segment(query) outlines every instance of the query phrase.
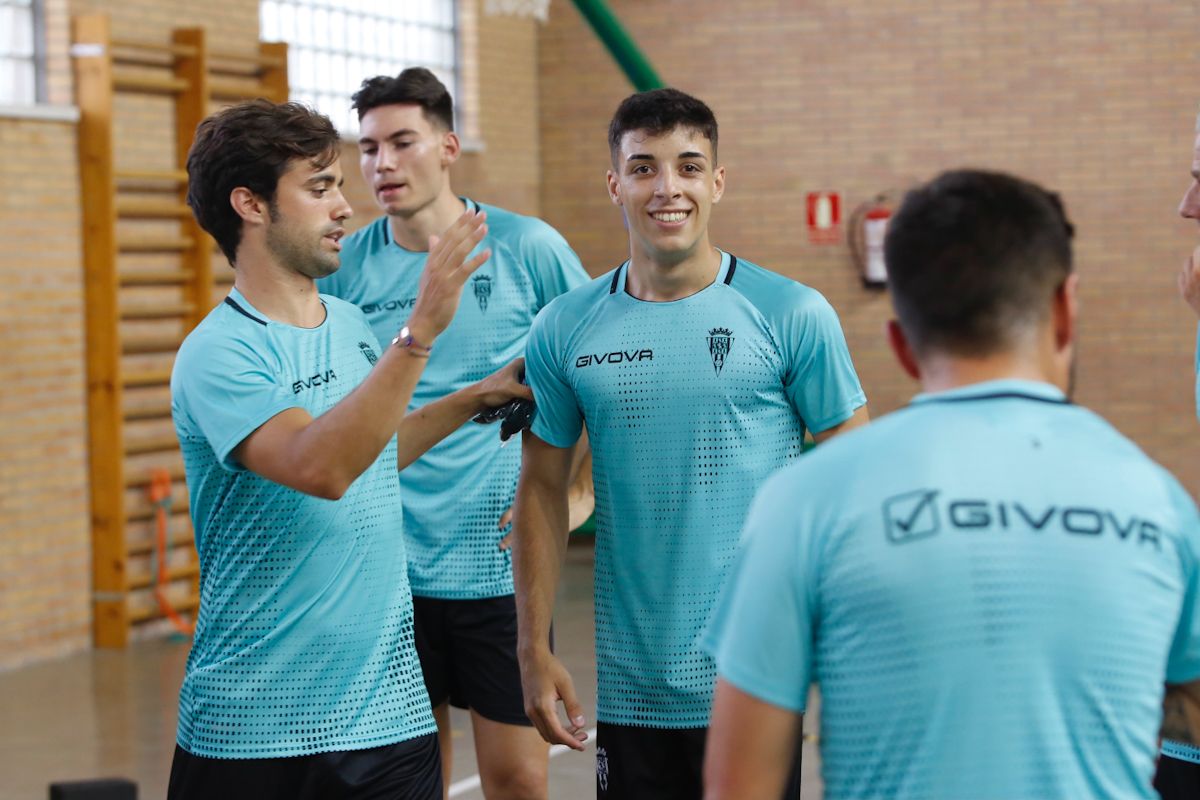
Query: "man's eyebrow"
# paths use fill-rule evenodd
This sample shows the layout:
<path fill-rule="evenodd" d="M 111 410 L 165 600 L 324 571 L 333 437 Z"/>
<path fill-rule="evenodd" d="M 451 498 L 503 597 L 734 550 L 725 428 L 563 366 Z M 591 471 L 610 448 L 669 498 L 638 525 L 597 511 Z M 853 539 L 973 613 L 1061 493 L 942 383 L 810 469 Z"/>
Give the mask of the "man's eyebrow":
<path fill-rule="evenodd" d="M 314 186 L 322 184 L 332 184 L 336 182 L 340 187 L 344 181 L 344 176 L 339 183 L 332 172 L 323 172 L 310 177 L 305 183 L 306 186 Z"/>
<path fill-rule="evenodd" d="M 707 157 L 703 153 L 695 151 L 685 151 L 679 155 L 679 159 L 702 159 L 707 160 Z"/>
<path fill-rule="evenodd" d="M 389 140 L 393 140 L 406 135 L 412 135 L 417 133 L 416 130 L 406 128 L 394 132 L 383 138 Z M 377 143 L 374 138 L 363 136 L 358 141 L 359 145 L 369 144 L 373 144 Z"/>

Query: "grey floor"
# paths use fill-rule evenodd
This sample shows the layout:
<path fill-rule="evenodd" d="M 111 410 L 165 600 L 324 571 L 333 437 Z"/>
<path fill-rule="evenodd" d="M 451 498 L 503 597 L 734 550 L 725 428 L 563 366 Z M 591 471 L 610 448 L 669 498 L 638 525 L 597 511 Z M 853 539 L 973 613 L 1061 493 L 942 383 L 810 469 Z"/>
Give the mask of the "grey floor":
<path fill-rule="evenodd" d="M 188 649 L 186 641 L 140 642 L 123 651 L 97 651 L 0 674 L 0 800 L 45 800 L 51 782 L 122 776 L 137 782 L 141 800 L 164 798 L 174 742 L 178 693 Z M 592 553 L 588 540 L 575 541 L 568 550 L 556 615 L 556 649 L 570 671 L 591 719 L 594 715 L 595 676 L 592 640 Z M 550 798 L 569 800 L 586 800 L 594 795 L 594 749 L 582 753 L 564 752 L 553 755 L 550 764 Z M 453 715 L 455 760 L 451 797 L 473 800 L 484 797 L 477 786 L 469 718 L 458 711 Z M 816 745 L 805 741 L 803 800 L 816 800 L 822 796 Z M 815 727 L 815 718 L 805 720 L 810 736 Z"/>

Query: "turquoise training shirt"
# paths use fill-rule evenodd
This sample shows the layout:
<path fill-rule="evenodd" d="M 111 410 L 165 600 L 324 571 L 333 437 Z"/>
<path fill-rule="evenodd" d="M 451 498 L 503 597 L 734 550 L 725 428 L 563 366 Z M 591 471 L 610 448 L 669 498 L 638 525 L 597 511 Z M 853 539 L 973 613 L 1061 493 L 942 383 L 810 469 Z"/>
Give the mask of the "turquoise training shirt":
<path fill-rule="evenodd" d="M 176 358 L 171 381 L 173 417 L 184 460 L 200 567 L 200 611 L 180 696 L 177 742 L 189 754 L 217 758 L 263 758 L 371 748 L 431 734 L 435 727 L 413 641 L 413 613 L 407 578 L 395 438 L 338 501 L 316 498 L 285 487 L 244 469 L 230 455 L 248 435 L 281 411 L 301 407 L 317 418 L 352 391 L 367 375 L 381 350 L 358 309 L 333 297 L 322 297 L 327 315 L 322 325 L 306 330 L 266 319 L 235 288 L 185 340 Z"/>
<path fill-rule="evenodd" d="M 401 472 L 410 576 L 414 595 L 447 599 L 475 599 L 513 594 L 511 553 L 497 546 L 508 530 L 497 527 L 502 513 L 512 505 L 520 464 L 520 441 L 501 447 L 497 426 L 466 423 Z M 589 280 L 579 261 L 564 239 L 544 221 L 491 206 L 465 202 L 487 212 L 488 233 L 478 248 L 492 248 L 491 257 L 467 280 L 453 323 L 438 338 L 409 407 L 413 410 L 481 380 L 522 354 L 533 318 L 552 298 Z M 409 318 L 428 253 L 405 250 L 392 239 L 387 217 L 382 217 L 344 240 L 340 270 L 318 282 L 321 290 L 360 306 L 380 342 L 389 343 Z"/>
<path fill-rule="evenodd" d="M 707 725 L 715 669 L 696 642 L 737 551 L 741 525 L 755 490 L 770 473 L 800 455 L 805 428 L 819 432 L 846 421 L 865 401 L 835 312 L 817 291 L 723 252 L 715 282 L 692 296 L 672 302 L 642 302 L 624 291 L 628 264 L 552 302 L 535 322 L 527 354 L 527 373 L 538 406 L 532 432 L 555 447 L 570 447 L 585 423 L 592 450 L 596 497 L 595 608 L 599 720 L 610 723 L 665 728 L 693 728 Z"/>
<path fill-rule="evenodd" d="M 1200 678 L 1200 617 L 1196 614 L 1200 520 L 1192 500 L 1174 478 L 1099 417 L 1067 402 L 1060 390 L 1043 383 L 999 380 L 916 397 L 911 406 L 837 439 L 771 479 L 756 500 L 746 524 L 744 549 L 706 638 L 722 678 L 758 699 L 792 711 L 803 711 L 811 680 L 820 684 L 822 765 L 827 798 L 1156 798 L 1151 786 L 1164 685 Z"/>

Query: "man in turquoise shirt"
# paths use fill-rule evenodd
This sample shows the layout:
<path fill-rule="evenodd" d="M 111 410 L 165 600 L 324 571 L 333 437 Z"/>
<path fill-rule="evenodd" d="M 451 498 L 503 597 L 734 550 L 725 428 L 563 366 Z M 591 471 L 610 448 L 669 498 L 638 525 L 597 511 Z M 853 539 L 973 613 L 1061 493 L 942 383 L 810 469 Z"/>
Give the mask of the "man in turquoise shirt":
<path fill-rule="evenodd" d="M 382 339 L 405 323 L 419 298 L 418 283 L 429 252 L 429 237 L 445 231 L 464 210 L 484 210 L 488 220 L 488 235 L 477 245 L 491 254 L 468 281 L 454 318 L 441 337 L 411 398 L 413 412 L 475 382 L 521 355 L 534 317 L 553 298 L 589 279 L 572 250 L 556 231 L 541 220 L 461 198 L 451 188 L 450 169 L 460 154 L 450 93 L 429 70 L 414 66 L 397 75 L 367 78 L 353 98 L 360 122 L 360 168 L 384 215 L 344 241 L 341 269 L 319 282 L 321 290 L 358 305 Z M 525 715 L 516 654 L 516 619 L 510 551 L 504 538 L 520 465 L 520 447 L 502 447 L 495 426 L 465 425 L 450 433 L 401 473 L 405 530 L 414 603 L 417 649 L 439 729 L 444 773 L 448 783 L 453 759 L 448 704 L 470 709 L 478 765 L 484 793 L 491 800 L 530 800 L 547 796 L 547 749 Z M 573 523 L 582 523 L 591 512 L 590 472 L 584 463 L 574 487 Z"/>
<path fill-rule="evenodd" d="M 1069 401 L 1077 310 L 1077 276 L 1071 271 L 1071 229 L 1057 197 L 1024 180 L 992 172 L 949 172 L 909 193 L 890 225 L 884 248 L 896 315 L 887 332 L 900 364 L 925 390 L 908 406 L 781 471 L 761 490 L 746 521 L 744 548 L 706 638 L 720 672 L 706 764 L 706 799 L 768 797 L 782 782 L 812 680 L 820 686 L 822 764 L 827 798 L 1151 798 L 1164 683 L 1182 688 L 1200 678 L 1200 515 L 1176 480 L 1101 419 Z"/>
<path fill-rule="evenodd" d="M 236 272 L 234 288 L 183 342 L 171 373 L 172 413 L 184 460 L 200 567 L 200 611 L 180 695 L 178 735 L 168 794 L 172 800 L 227 798 L 307 800 L 390 797 L 436 800 L 443 794 L 437 738 L 416 655 L 396 469 L 480 410 L 530 393 L 517 380 L 519 362 L 412 415 L 404 412 L 436 340 L 454 315 L 463 285 L 488 253 L 471 254 L 486 233 L 485 214 L 465 212 L 438 241 L 421 276 L 422 293 L 407 325 L 382 348 L 357 307 L 317 293 L 315 279 L 336 271 L 349 207 L 341 193 L 340 138 L 328 119 L 298 104 L 274 104 L 261 100 L 226 109 L 200 123 L 188 160 L 188 202 L 202 227 L 214 237 Z"/>
<path fill-rule="evenodd" d="M 755 489 L 771 472 L 799 456 L 808 430 L 820 441 L 866 420 L 865 402 L 836 313 L 818 292 L 712 246 L 708 231 L 709 213 L 724 191 L 724 168 L 717 163 L 717 121 L 706 104 L 675 89 L 634 94 L 619 106 L 610 126 L 609 192 L 627 219 L 630 259 L 606 275 L 553 301 L 539 316 L 530 335 L 525 366 L 539 408 L 524 449 L 516 512 L 516 561 L 522 671 L 527 709 L 544 737 L 580 750 L 584 724 L 569 676 L 546 643 L 565 537 L 570 449 L 586 426 L 594 460 L 596 504 L 597 795 L 603 798 L 696 798 L 700 792 L 700 769 L 715 670 L 711 658 L 695 644 L 738 548 L 740 525 Z M 569 718 L 565 728 L 556 715 L 560 698 Z"/>

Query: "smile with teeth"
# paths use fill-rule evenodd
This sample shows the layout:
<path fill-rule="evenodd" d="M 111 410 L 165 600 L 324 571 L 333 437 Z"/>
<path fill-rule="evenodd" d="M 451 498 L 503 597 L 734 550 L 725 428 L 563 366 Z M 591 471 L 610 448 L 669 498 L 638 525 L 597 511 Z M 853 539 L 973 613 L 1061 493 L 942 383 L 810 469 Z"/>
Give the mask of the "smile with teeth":
<path fill-rule="evenodd" d="M 662 212 L 656 212 L 652 213 L 652 217 L 658 221 L 667 223 L 682 222 L 687 216 L 689 212 L 681 211 L 666 211 Z"/>

